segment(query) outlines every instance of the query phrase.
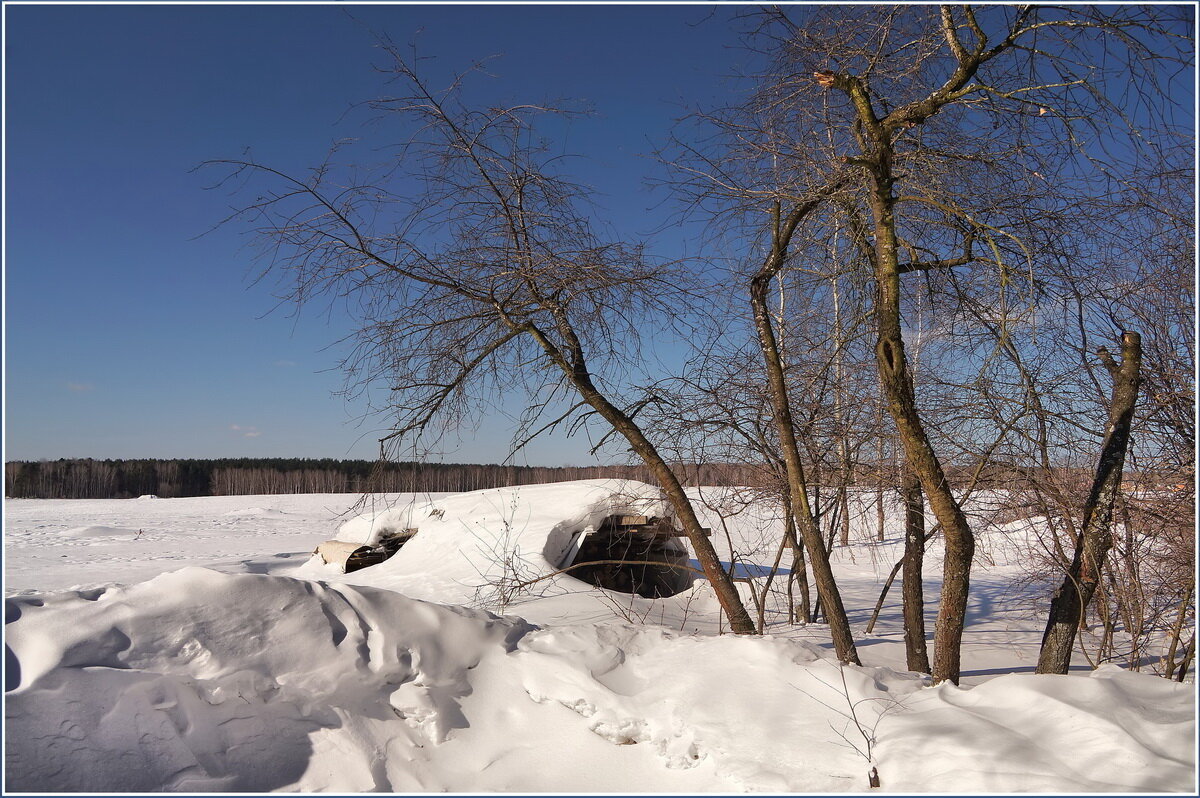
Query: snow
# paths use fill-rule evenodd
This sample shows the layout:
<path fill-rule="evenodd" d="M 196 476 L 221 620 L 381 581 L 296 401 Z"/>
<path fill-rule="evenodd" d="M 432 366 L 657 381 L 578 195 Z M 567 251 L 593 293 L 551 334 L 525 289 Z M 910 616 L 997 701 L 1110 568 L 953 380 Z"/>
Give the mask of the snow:
<path fill-rule="evenodd" d="M 107 500 L 5 499 L 5 585 L 7 590 L 55 590 L 115 582 L 132 583 L 189 565 L 203 565 L 223 570 L 267 572 L 306 561 L 313 547 L 329 537 L 341 514 L 352 514 L 361 497 L 356 494 L 329 495 L 208 497 L 202 498 Z M 116 534 L 86 534 L 80 530 L 121 530 Z M 80 535 L 66 542 L 64 535 Z"/>
<path fill-rule="evenodd" d="M 873 634 L 864 630 L 880 586 L 903 545 L 895 534 L 882 544 L 868 542 L 874 517 L 862 498 L 851 546 L 837 549 L 836 566 L 864 667 L 838 666 L 823 625 L 792 626 L 770 613 L 767 636 L 728 636 L 712 592 L 703 580 L 677 596 L 653 600 L 604 591 L 557 572 L 571 535 L 613 514 L 660 514 L 658 492 L 640 483 L 598 480 L 447 495 L 256 496 L 114 501 L 8 500 L 5 504 L 6 656 L 6 789 L 19 791 L 416 792 L 867 792 L 867 771 L 877 768 L 883 792 L 1194 792 L 1195 786 L 1195 688 L 1108 665 L 1061 676 L 1032 675 L 1048 593 L 1026 573 L 1029 524 L 991 524 L 981 545 L 963 654 L 964 684 L 935 686 L 905 670 L 897 592 L 891 596 Z M 703 518 L 722 557 L 768 567 L 775 558 L 779 521 L 765 502 L 732 514 L 737 491 L 705 489 Z M 309 555 L 323 539 L 371 543 L 387 531 L 412 527 L 420 531 L 387 562 L 345 575 Z M 929 551 L 927 606 L 935 612 L 939 550 Z"/>
<path fill-rule="evenodd" d="M 84 526 L 70 529 L 61 533 L 62 537 L 79 539 L 98 538 L 110 538 L 133 539 L 137 538 L 140 530 L 119 527 L 99 526 Z"/>
<path fill-rule="evenodd" d="M 890 719 L 878 754 L 883 769 L 890 762 L 905 762 L 893 787 L 907 791 L 1013 791 L 1015 768 L 1019 768 L 1020 790 L 1037 792 L 1164 791 L 1187 789 L 1194 776 L 1195 715 L 1190 701 L 1192 689 L 1156 677 L 1126 672 L 1108 664 L 1092 672 L 1092 677 L 1003 675 L 967 691 L 945 685 L 913 695 L 905 703 L 903 712 Z M 931 747 L 945 753 L 930 759 L 922 756 Z M 968 750 L 956 744 L 965 735 L 973 741 Z"/>
<path fill-rule="evenodd" d="M 339 528 L 335 539 L 362 544 L 373 544 L 384 534 L 414 527 L 420 531 L 394 557 L 376 567 L 343 576 L 336 567 L 324 565 L 315 559 L 297 572 L 299 576 L 383 587 L 428 600 L 459 603 L 484 602 L 496 590 L 488 583 L 506 575 L 528 580 L 548 576 L 558 569 L 575 532 L 596 527 L 610 514 L 663 515 L 667 512 L 657 490 L 643 483 L 619 480 L 592 480 L 458 494 L 434 500 L 417 496 L 348 521 Z M 566 578 L 545 585 L 541 590 L 558 590 L 568 583 Z M 578 591 L 580 583 L 572 578 L 570 590 Z"/>

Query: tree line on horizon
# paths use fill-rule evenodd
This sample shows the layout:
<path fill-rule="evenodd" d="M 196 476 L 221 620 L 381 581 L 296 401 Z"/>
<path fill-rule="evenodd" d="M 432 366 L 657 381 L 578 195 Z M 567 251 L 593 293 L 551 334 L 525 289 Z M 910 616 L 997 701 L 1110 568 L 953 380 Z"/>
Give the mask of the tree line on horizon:
<path fill-rule="evenodd" d="M 12 499 L 126 499 L 149 495 L 163 498 L 330 493 L 453 493 L 530 484 L 542 484 L 588 479 L 625 479 L 654 483 L 653 476 L 644 464 L 598 464 L 578 466 L 405 462 L 313 458 L 122 459 L 62 458 L 56 460 L 10 461 L 5 464 L 5 497 Z M 673 464 L 687 487 L 730 487 L 770 490 L 773 473 L 756 463 L 712 462 Z M 813 473 L 813 487 L 836 493 L 848 484 L 880 495 L 893 490 L 897 469 L 896 462 L 860 463 L 847 480 L 844 472 Z M 952 475 L 974 474 L 977 483 L 995 489 L 1022 490 L 1038 476 L 1014 467 L 962 466 L 949 466 Z M 1177 474 L 1131 474 L 1140 487 L 1175 488 Z M 1084 470 L 1063 468 L 1060 478 L 1085 479 Z"/>
<path fill-rule="evenodd" d="M 5 464 L 5 494 L 6 498 L 65 499 L 123 499 L 152 494 L 161 498 L 273 494 L 397 492 L 461 492 L 525 484 L 539 484 L 584 479 L 614 478 L 652 481 L 646 466 L 639 464 L 572 466 L 539 466 L 290 458 L 157 459 L 101 460 L 87 458 L 34 461 L 12 461 Z M 691 485 L 758 485 L 762 478 L 755 465 L 731 464 L 691 464 L 681 467 Z"/>

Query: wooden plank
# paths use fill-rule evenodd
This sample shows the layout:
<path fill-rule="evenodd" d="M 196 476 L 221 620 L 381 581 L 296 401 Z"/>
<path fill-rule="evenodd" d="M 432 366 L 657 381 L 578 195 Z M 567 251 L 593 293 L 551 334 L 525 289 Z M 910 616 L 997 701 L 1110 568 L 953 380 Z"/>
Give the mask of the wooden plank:
<path fill-rule="evenodd" d="M 687 536 L 685 532 L 675 527 L 672 519 L 668 518 L 627 515 L 613 515 L 604 519 L 598 531 L 613 533 L 635 534 L 648 535 L 658 537 L 682 537 Z M 702 533 L 707 536 L 711 536 L 712 532 L 710 528 L 702 528 Z"/>
<path fill-rule="evenodd" d="M 340 567 L 344 570 L 349 559 L 360 550 L 369 550 L 369 548 L 360 544 L 336 540 L 330 540 L 322 543 L 314 550 L 314 554 L 318 555 L 325 564 L 331 564 Z"/>
<path fill-rule="evenodd" d="M 670 538 L 677 537 L 685 537 L 687 536 L 685 531 L 681 529 L 670 528 L 666 528 L 654 533 L 657 537 L 666 537 Z M 701 532 L 706 536 L 711 537 L 712 533 L 711 528 L 701 528 Z"/>

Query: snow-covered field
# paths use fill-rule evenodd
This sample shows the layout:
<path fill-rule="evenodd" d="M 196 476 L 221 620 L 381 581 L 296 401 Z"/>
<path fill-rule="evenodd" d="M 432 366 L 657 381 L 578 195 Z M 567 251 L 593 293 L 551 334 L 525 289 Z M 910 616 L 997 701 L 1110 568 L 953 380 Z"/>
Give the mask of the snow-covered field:
<path fill-rule="evenodd" d="M 837 549 L 835 566 L 865 667 L 838 667 L 824 625 L 789 626 L 781 593 L 767 596 L 767 636 L 725 636 L 715 597 L 704 581 L 669 599 L 644 599 L 597 588 L 555 571 L 574 533 L 614 513 L 657 513 L 656 493 L 637 483 L 590 481 L 446 495 L 387 496 L 362 506 L 358 495 L 263 496 L 95 501 L 5 501 L 6 659 L 5 788 L 10 791 L 651 792 L 868 792 L 868 771 L 877 768 L 882 792 L 1193 792 L 1195 788 L 1195 687 L 1109 665 L 1061 677 L 1032 675 L 1049 594 L 1025 575 L 1033 541 L 1020 526 L 990 525 L 981 541 L 964 644 L 962 686 L 933 686 L 905 670 L 897 584 L 871 634 L 864 631 L 880 587 L 902 548 L 893 512 L 886 543 L 870 543 L 874 510 L 856 519 L 852 546 Z M 765 503 L 733 512 L 732 491 L 705 489 L 707 523 L 722 558 L 769 566 L 775 558 L 780 522 Z M 347 575 L 308 556 L 326 538 L 368 543 L 386 529 L 420 529 L 393 558 Z M 940 557 L 936 544 L 927 557 L 927 603 L 933 627 Z M 521 591 L 505 586 L 539 578 Z"/>

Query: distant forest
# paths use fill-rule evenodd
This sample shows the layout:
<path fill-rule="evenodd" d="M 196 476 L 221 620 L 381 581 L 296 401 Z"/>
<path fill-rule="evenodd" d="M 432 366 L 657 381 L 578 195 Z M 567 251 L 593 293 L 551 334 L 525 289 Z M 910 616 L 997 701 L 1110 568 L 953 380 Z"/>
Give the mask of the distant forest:
<path fill-rule="evenodd" d="M 647 468 L 640 465 L 620 465 L 573 467 L 459 464 L 320 459 L 242 459 L 202 460 L 112 460 L 70 459 L 5 463 L 5 496 L 9 498 L 56 498 L 79 499 L 132 498 L 150 494 L 165 498 L 228 495 L 393 492 L 459 492 L 514 485 L 546 483 L 579 479 L 622 478 L 653 482 Z M 681 467 L 689 484 L 720 485 L 755 485 L 763 479 L 759 468 L 732 464 L 707 464 Z"/>

